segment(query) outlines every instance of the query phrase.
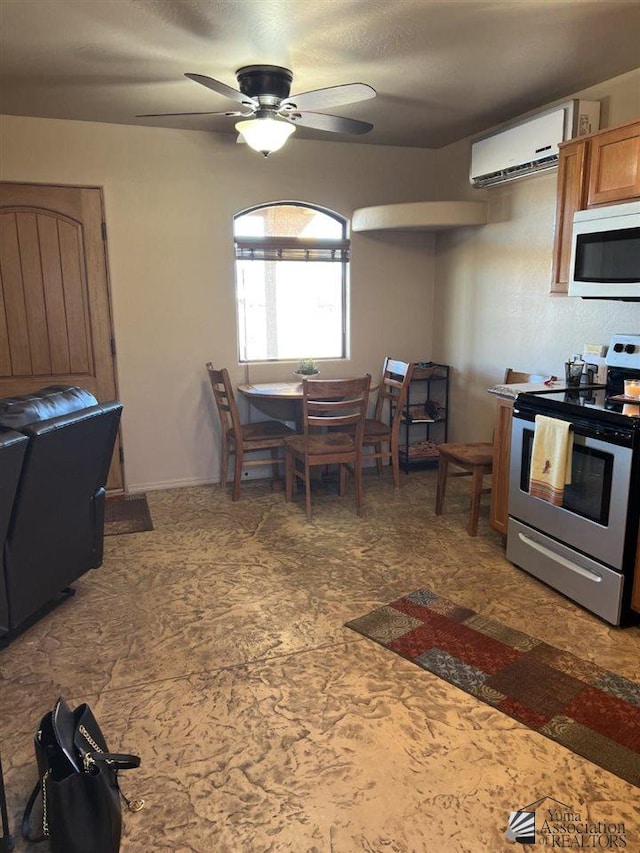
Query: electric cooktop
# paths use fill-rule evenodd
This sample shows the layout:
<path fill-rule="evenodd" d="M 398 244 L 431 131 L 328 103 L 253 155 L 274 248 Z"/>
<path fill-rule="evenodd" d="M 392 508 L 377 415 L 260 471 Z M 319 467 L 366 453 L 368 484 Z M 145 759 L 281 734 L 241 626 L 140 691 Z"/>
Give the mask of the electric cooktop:
<path fill-rule="evenodd" d="M 517 396 L 516 406 L 523 410 L 551 416 L 560 415 L 587 418 L 591 420 L 600 420 L 607 423 L 623 425 L 628 428 L 640 430 L 640 401 L 632 402 L 616 397 L 609 397 L 605 386 L 586 386 L 579 389 L 566 389 L 561 391 L 524 393 Z"/>
<path fill-rule="evenodd" d="M 562 417 L 566 420 L 575 417 L 622 427 L 640 432 L 640 397 L 633 398 L 623 396 L 624 380 L 629 378 L 640 380 L 640 334 L 615 334 L 611 340 L 606 358 L 607 372 L 607 385 L 590 385 L 539 392 L 529 392 L 518 395 L 516 405 L 523 411 Z"/>

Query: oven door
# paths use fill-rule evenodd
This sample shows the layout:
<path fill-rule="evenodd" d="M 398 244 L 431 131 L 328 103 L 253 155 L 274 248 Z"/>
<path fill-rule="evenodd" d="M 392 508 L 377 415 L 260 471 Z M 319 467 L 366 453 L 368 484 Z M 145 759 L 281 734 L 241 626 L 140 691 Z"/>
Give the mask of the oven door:
<path fill-rule="evenodd" d="M 623 568 L 627 514 L 632 466 L 632 449 L 594 436 L 600 431 L 582 423 L 573 425 L 572 482 L 565 487 L 563 504 L 559 507 L 529 494 L 529 473 L 534 433 L 534 422 L 519 416 L 515 409 L 512 431 L 509 506 L 509 515 L 586 555 L 595 559 L 619 571 Z"/>

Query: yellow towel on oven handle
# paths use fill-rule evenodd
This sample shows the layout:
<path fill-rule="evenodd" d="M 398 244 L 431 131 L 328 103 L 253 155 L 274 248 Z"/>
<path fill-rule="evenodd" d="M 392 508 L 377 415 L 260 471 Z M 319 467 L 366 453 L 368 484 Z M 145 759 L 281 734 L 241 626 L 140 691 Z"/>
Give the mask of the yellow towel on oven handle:
<path fill-rule="evenodd" d="M 557 506 L 562 506 L 565 485 L 571 482 L 571 472 L 573 445 L 573 435 L 569 422 L 536 414 L 529 482 L 529 494 Z"/>

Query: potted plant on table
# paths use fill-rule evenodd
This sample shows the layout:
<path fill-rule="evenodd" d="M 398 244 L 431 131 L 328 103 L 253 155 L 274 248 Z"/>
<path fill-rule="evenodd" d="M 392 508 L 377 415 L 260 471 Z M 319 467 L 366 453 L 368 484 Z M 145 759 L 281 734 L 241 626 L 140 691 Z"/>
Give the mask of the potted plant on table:
<path fill-rule="evenodd" d="M 317 375 L 319 372 L 318 368 L 314 359 L 302 359 L 293 374 L 302 378 Z"/>

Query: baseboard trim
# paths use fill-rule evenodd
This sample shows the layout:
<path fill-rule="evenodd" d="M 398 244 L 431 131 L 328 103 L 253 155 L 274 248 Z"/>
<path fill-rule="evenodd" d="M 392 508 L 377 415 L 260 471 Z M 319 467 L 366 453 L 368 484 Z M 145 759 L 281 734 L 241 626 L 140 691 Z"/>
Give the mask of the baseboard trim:
<path fill-rule="evenodd" d="M 141 492 L 209 485 L 219 485 L 220 480 L 215 480 L 208 478 L 181 478 L 183 479 L 167 480 L 144 483 L 128 483 L 126 489 L 127 493 L 132 494 Z M 271 477 L 271 470 L 268 466 L 247 469 L 248 476 L 243 476 L 243 480 L 267 479 Z M 371 460 L 365 460 L 365 468 L 373 467 L 376 463 Z M 231 471 L 229 477 L 229 482 L 231 482 L 233 475 Z"/>
<path fill-rule="evenodd" d="M 210 479 L 190 478 L 183 479 L 169 480 L 144 483 L 130 483 L 127 487 L 127 492 L 131 494 L 135 493 L 160 490 L 190 487 L 194 486 L 215 485 L 220 483 Z"/>

